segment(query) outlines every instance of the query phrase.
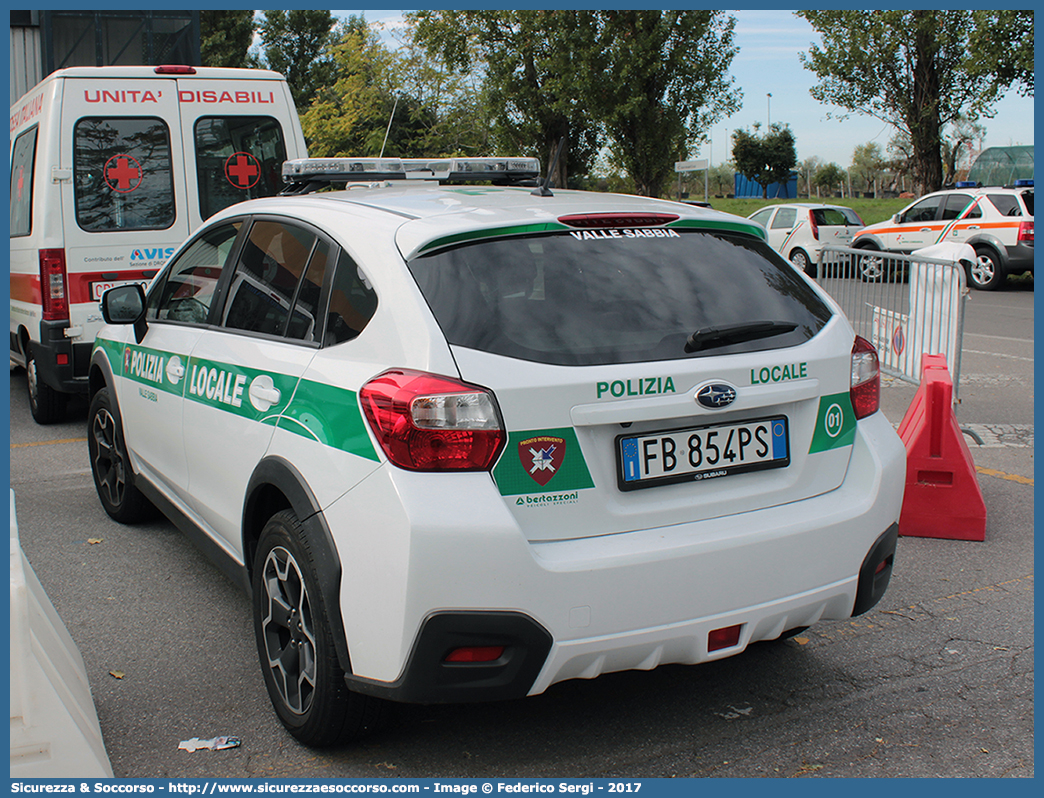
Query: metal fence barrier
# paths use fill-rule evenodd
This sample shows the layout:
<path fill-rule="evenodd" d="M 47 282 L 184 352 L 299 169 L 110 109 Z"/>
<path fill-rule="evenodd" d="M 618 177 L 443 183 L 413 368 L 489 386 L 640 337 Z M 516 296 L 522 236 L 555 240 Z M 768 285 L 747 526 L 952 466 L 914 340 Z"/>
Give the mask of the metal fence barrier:
<path fill-rule="evenodd" d="M 817 260 L 814 278 L 840 306 L 858 334 L 872 342 L 877 347 L 882 373 L 916 384 L 921 382 L 921 354 L 944 354 L 951 372 L 954 402 L 958 399 L 965 303 L 968 293 L 964 268 L 956 261 L 914 255 L 906 256 L 871 250 L 824 246 Z"/>

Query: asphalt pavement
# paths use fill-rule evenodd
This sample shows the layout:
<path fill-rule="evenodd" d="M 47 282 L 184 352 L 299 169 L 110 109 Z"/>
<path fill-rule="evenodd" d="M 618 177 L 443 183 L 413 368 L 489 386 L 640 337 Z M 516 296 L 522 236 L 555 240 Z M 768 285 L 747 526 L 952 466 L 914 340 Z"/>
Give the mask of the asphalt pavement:
<path fill-rule="evenodd" d="M 968 307 L 958 422 L 983 441 L 969 440 L 988 515 L 985 542 L 901 537 L 891 586 L 879 606 L 848 622 L 822 622 L 790 642 L 756 644 L 737 657 L 698 666 L 671 666 L 560 683 L 539 696 L 505 703 L 449 706 L 398 706 L 390 725 L 363 743 L 324 753 L 306 749 L 285 733 L 270 707 L 257 661 L 248 600 L 170 524 L 162 520 L 131 528 L 114 523 L 104 514 L 94 493 L 85 446 L 86 404 L 75 403 L 65 424 L 37 427 L 29 416 L 22 371 L 11 372 L 11 473 L 24 551 L 84 656 L 110 760 L 117 776 L 142 778 L 265 777 L 806 777 L 1034 776 L 1033 631 L 1033 286 L 1031 280 L 994 294 L 973 293 Z M 896 425 L 908 408 L 916 386 L 886 379 L 882 391 L 884 412 Z M 241 737 L 240 748 L 190 753 L 178 750 L 180 740 L 227 735 Z"/>

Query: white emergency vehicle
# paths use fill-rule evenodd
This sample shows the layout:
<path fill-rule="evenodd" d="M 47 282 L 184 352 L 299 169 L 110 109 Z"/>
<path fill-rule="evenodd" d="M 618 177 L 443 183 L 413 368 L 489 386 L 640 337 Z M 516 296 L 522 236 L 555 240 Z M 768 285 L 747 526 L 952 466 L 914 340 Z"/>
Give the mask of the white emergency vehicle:
<path fill-rule="evenodd" d="M 296 111 L 284 77 L 271 71 L 162 66 L 136 67 L 67 68 L 52 73 L 11 107 L 10 312 L 11 361 L 26 368 L 31 410 L 38 423 L 60 420 L 69 394 L 86 391 L 91 346 L 102 321 L 98 303 L 105 289 L 130 282 L 148 283 L 177 246 L 209 216 L 233 203 L 278 193 L 283 188 L 279 170 L 285 160 L 307 155 Z"/>
<path fill-rule="evenodd" d="M 982 187 L 960 183 L 957 188 L 933 193 L 915 201 L 888 220 L 870 225 L 857 232 L 850 246 L 862 249 L 910 254 L 916 250 L 942 243 L 968 244 L 975 250 L 976 260 L 966 267 L 968 285 L 980 290 L 996 290 L 1003 286 L 1008 276 L 1021 274 L 1034 269 L 1034 189 L 1032 180 L 1019 180 L 1011 187 Z M 882 267 L 887 261 L 874 257 L 860 258 L 860 278 L 875 282 L 885 277 Z"/>
<path fill-rule="evenodd" d="M 90 369 L 89 454 L 99 499 L 112 518 L 129 524 L 160 508 L 251 593 L 259 658 L 273 706 L 290 733 L 308 745 L 340 744 L 374 727 L 386 700 L 417 702 L 479 701 L 537 695 L 558 681 L 669 663 L 697 663 L 738 654 L 754 641 L 779 639 L 818 621 L 862 614 L 880 600 L 892 571 L 905 478 L 905 448 L 879 408 L 879 359 L 827 294 L 768 247 L 762 226 L 715 211 L 641 197 L 547 189 L 534 159 L 457 159 L 432 162 L 365 159 L 316 159 L 286 163 L 283 173 L 296 194 L 238 204 L 215 215 L 180 248 L 149 287 L 116 287 L 102 297 L 108 325 L 98 335 Z M 308 193 L 331 183 L 348 185 L 345 191 Z"/>

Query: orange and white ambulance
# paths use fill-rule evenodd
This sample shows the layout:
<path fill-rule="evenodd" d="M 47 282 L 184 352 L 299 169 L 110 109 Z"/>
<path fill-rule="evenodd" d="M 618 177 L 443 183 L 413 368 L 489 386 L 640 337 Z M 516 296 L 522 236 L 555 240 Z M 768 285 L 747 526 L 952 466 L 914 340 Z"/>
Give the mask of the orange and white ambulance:
<path fill-rule="evenodd" d="M 10 108 L 11 362 L 26 369 L 30 404 L 36 422 L 49 423 L 62 418 L 69 395 L 87 391 L 87 372 L 95 334 L 103 324 L 99 301 L 105 289 L 130 282 L 147 283 L 178 245 L 207 218 L 235 202 L 276 194 L 282 189 L 281 166 L 285 160 L 308 156 L 299 120 L 284 76 L 272 71 L 173 66 L 141 67 L 76 67 L 53 72 Z"/>

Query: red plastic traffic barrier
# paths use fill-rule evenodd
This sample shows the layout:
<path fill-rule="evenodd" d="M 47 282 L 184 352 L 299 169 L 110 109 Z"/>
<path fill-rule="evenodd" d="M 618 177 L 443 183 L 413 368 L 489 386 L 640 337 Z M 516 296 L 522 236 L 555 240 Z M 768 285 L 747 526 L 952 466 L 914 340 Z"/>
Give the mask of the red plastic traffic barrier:
<path fill-rule="evenodd" d="M 979 541 L 985 538 L 986 509 L 969 448 L 957 423 L 952 406 L 953 383 L 947 368 L 945 356 L 923 354 L 922 359 L 922 379 L 913 401 L 897 430 L 907 449 L 907 469 L 905 493 L 899 524 L 899 535 Z"/>

